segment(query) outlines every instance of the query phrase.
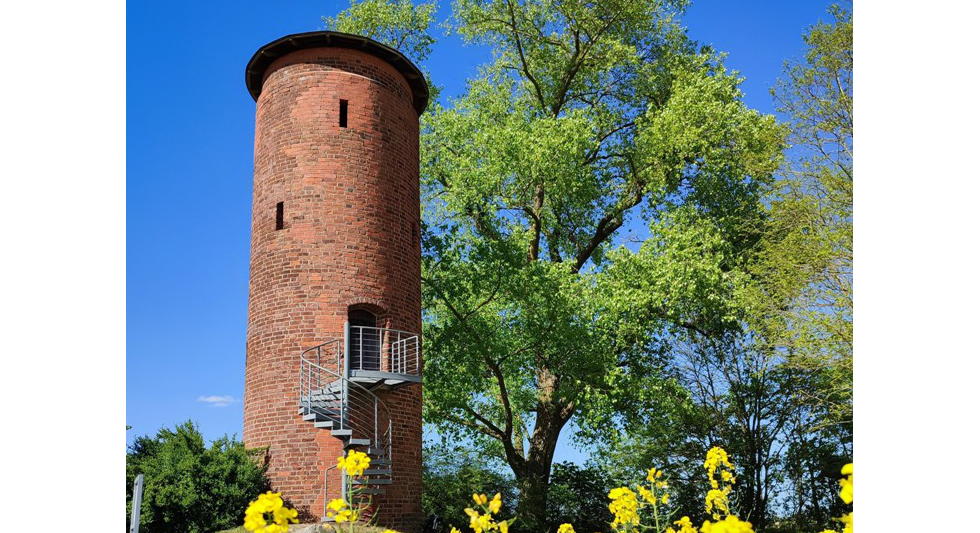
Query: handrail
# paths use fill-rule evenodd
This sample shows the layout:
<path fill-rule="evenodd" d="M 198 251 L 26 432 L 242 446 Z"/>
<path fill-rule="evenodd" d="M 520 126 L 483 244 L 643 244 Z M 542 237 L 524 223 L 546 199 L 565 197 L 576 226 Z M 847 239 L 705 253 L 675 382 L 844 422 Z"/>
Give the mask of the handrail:
<path fill-rule="evenodd" d="M 376 451 L 373 455 L 392 460 L 393 419 L 389 407 L 368 387 L 351 379 L 352 371 L 378 371 L 384 374 L 420 375 L 420 334 L 395 329 L 351 325 L 345 323 L 343 338 L 334 338 L 303 351 L 300 356 L 300 372 L 299 401 L 304 413 L 317 415 L 316 420 L 326 420 L 334 423 L 330 427 L 334 430 L 350 430 L 349 439 L 365 439 Z M 353 374 L 355 379 L 363 379 L 371 374 Z M 324 483 L 325 504 L 328 486 L 326 476 Z"/>
<path fill-rule="evenodd" d="M 420 375 L 419 353 L 420 349 L 420 334 L 391 328 L 386 328 L 350 325 L 349 329 L 350 347 L 350 370 L 382 371 L 390 373 L 408 375 Z"/>
<path fill-rule="evenodd" d="M 373 446 L 381 450 L 386 457 L 391 458 L 391 413 L 386 404 L 367 388 L 343 375 L 340 356 L 342 343 L 337 338 L 331 340 L 302 352 L 300 359 L 300 405 L 306 407 L 311 413 L 318 413 L 336 424 L 335 429 L 352 429 L 352 438 L 368 437 Z M 325 352 L 330 356 L 331 348 L 337 351 L 336 368 L 342 372 L 323 366 Z M 322 405 L 337 402 L 338 393 L 346 393 L 341 396 L 339 408 L 327 408 Z M 341 384 L 339 389 L 334 388 L 336 384 Z M 314 399 L 319 394 L 321 399 Z"/>

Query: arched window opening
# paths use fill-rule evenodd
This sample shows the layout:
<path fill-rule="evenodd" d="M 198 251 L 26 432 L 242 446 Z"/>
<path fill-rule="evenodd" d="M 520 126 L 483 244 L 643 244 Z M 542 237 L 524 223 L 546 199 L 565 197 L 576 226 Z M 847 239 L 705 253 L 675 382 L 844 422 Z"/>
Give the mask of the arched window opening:
<path fill-rule="evenodd" d="M 382 341 L 380 331 L 377 327 L 377 317 L 369 311 L 364 309 L 351 309 L 348 313 L 348 320 L 350 327 L 350 369 L 355 370 L 364 370 L 379 371 L 381 367 L 381 347 Z"/>

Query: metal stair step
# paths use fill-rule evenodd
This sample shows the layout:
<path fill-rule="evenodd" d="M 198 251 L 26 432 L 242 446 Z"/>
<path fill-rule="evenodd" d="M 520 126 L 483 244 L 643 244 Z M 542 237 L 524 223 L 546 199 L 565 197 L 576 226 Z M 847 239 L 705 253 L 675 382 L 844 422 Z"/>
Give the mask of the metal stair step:
<path fill-rule="evenodd" d="M 356 492 L 353 496 L 368 495 L 382 495 L 386 493 L 385 489 L 381 487 L 373 488 L 375 487 L 364 487 L 358 486 L 356 488 Z"/>
<path fill-rule="evenodd" d="M 320 429 L 332 429 L 333 425 L 333 421 L 317 421 L 314 423 L 314 427 Z"/>
<path fill-rule="evenodd" d="M 335 429 L 331 431 L 331 435 L 338 437 L 347 437 L 352 435 L 352 430 L 350 429 Z"/>
<path fill-rule="evenodd" d="M 355 479 L 351 481 L 355 485 L 388 485 L 392 484 L 392 479 Z"/>
<path fill-rule="evenodd" d="M 342 403 L 340 399 L 334 397 L 318 396 L 314 396 L 310 399 L 313 403 L 321 405 L 335 405 L 339 407 Z"/>
<path fill-rule="evenodd" d="M 371 439 L 351 438 L 346 443 L 345 447 L 362 446 L 367 446 L 371 444 Z"/>
<path fill-rule="evenodd" d="M 367 476 L 374 475 L 386 475 L 390 476 L 392 472 L 390 469 L 368 469 L 363 472 L 363 475 Z"/>

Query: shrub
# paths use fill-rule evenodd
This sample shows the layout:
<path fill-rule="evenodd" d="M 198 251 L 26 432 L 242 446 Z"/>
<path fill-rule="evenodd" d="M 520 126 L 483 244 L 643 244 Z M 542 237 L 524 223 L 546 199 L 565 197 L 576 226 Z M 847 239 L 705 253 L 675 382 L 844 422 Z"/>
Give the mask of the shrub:
<path fill-rule="evenodd" d="M 147 436 L 137 437 L 127 453 L 127 524 L 131 513 L 133 484 L 138 473 L 144 475 L 143 502 L 141 512 L 141 530 L 157 533 L 206 533 L 231 528 L 241 523 L 242 512 L 254 498 L 269 489 L 264 466 L 251 458 L 242 443 L 227 435 L 214 441 L 208 448 L 200 432 L 193 422 L 188 421 L 172 429 L 161 429 L 154 438 Z"/>
<path fill-rule="evenodd" d="M 607 507 L 608 503 L 606 487 L 613 485 L 613 480 L 603 469 L 593 465 L 580 466 L 567 462 L 554 464 L 548 494 L 548 511 L 549 531 L 557 531 L 561 524 L 571 523 L 581 531 L 594 532 L 605 532 L 610 530 Z"/>
<path fill-rule="evenodd" d="M 447 448 L 436 446 L 427 446 L 424 455 L 425 461 L 423 471 L 423 511 L 427 517 L 434 516 L 438 518 L 433 533 L 448 533 L 451 527 L 469 523 L 470 519 L 462 509 L 467 505 L 472 504 L 472 495 L 474 491 L 491 494 L 501 493 L 502 497 L 502 509 L 505 514 L 513 514 L 513 504 L 517 499 L 517 492 L 512 478 L 498 470 L 493 468 L 485 456 L 480 456 L 471 450 L 460 448 Z"/>

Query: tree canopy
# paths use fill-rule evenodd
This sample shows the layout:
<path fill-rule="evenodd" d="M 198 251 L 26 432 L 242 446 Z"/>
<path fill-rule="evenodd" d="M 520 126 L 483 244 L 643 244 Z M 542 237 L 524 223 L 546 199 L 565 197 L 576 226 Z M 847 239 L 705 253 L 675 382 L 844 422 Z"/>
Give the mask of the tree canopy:
<path fill-rule="evenodd" d="M 719 437 L 732 439 L 750 473 L 742 491 L 751 516 L 764 521 L 789 441 L 793 452 L 819 462 L 814 450 L 839 451 L 850 430 L 850 16 L 835 8 L 835 23 L 815 25 L 805 37 L 807 58 L 790 66 L 774 94 L 789 124 L 745 107 L 738 74 L 725 68 L 723 54 L 690 39 L 678 21 L 688 2 L 665 0 L 456 0 L 446 28 L 466 41 L 490 46 L 493 58 L 455 99 L 433 100 L 422 118 L 423 282 L 425 354 L 425 418 L 445 435 L 463 438 L 508 465 L 519 484 L 518 529 L 541 531 L 547 522 L 548 490 L 556 444 L 564 428 L 571 427 L 580 442 L 604 446 L 619 458 L 630 449 L 645 457 L 684 465 Z M 406 50 L 414 60 L 424 61 L 430 49 L 434 8 L 402 1 L 366 0 L 328 21 L 331 28 L 366 35 Z"/>

